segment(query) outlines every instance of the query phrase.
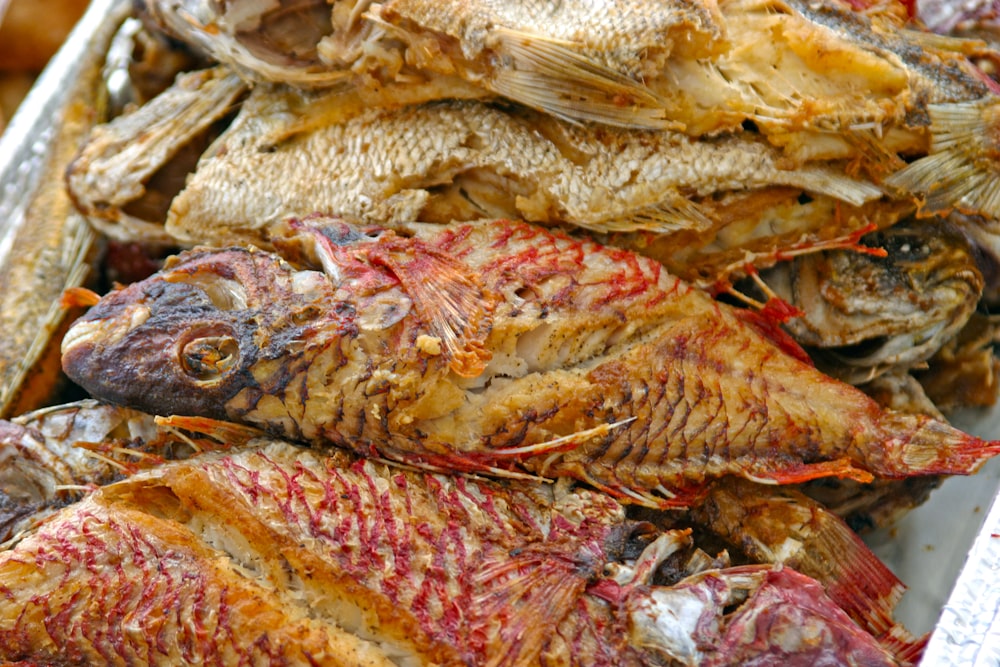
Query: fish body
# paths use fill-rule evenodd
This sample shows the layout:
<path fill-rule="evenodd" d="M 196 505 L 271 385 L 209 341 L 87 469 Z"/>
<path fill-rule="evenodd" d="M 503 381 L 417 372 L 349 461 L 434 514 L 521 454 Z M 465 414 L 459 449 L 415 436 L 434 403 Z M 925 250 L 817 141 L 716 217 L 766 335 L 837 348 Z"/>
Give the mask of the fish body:
<path fill-rule="evenodd" d="M 771 205 L 775 189 L 794 201 L 803 191 L 816 200 L 817 227 L 829 226 L 833 206 L 861 207 L 870 219 L 897 216 L 898 202 L 881 200 L 883 190 L 865 179 L 846 176 L 841 167 L 822 164 L 790 165 L 763 138 L 749 133 L 699 141 L 673 131 L 649 131 L 573 125 L 536 112 L 493 106 L 477 100 L 367 107 L 345 115 L 344 110 L 364 100 L 339 91 L 316 95 L 281 86 L 257 86 L 242 103 L 237 116 L 205 152 L 164 217 L 136 221 L 132 211 L 146 189 L 143 184 L 204 126 L 224 115 L 244 88 L 230 71 L 220 68 L 181 76 L 174 87 L 135 112 L 118 118 L 96 131 L 68 171 L 68 185 L 80 209 L 104 231 L 119 238 L 141 231 L 144 237 L 186 243 L 228 244 L 240 239 L 266 245 L 270 228 L 288 217 L 322 212 L 385 226 L 411 220 L 441 222 L 510 216 L 545 224 L 567 224 L 599 232 L 643 230 L 671 237 L 680 232 L 707 233 L 727 224 L 719 200 L 730 194 L 745 197 L 738 210 L 752 210 L 758 198 Z M 817 233 L 806 219 L 787 224 L 796 241 L 805 233 Z M 849 228 L 853 219 L 845 214 L 843 227 Z"/>
<path fill-rule="evenodd" d="M 752 130 L 763 135 L 797 165 L 819 160 L 843 160 L 903 194 L 915 194 L 934 210 L 1000 215 L 1000 196 L 992 185 L 998 166 L 992 148 L 999 124 L 997 86 L 967 60 L 973 47 L 908 28 L 902 5 L 886 4 L 861 8 L 834 0 L 811 4 L 797 0 L 727 0 L 717 3 L 615 1 L 601 4 L 598 18 L 589 3 L 509 3 L 403 0 L 382 3 L 312 2 L 297 4 L 187 0 L 149 0 L 147 11 L 169 30 L 254 79 L 304 86 L 348 86 L 380 96 L 379 106 L 392 106 L 399 85 L 423 89 L 412 101 L 499 96 L 564 119 L 643 129 L 675 129 L 700 138 Z M 934 179 L 944 164 L 959 175 L 942 182 Z"/>
<path fill-rule="evenodd" d="M 704 569 L 687 531 L 657 531 L 651 524 L 625 520 L 623 507 L 604 494 L 528 483 L 505 483 L 415 472 L 264 440 L 225 454 L 213 453 L 165 465 L 103 488 L 62 512 L 7 551 L 1 552 L 0 653 L 5 659 L 105 664 L 262 661 L 286 664 L 377 665 L 551 665 L 732 664 L 749 659 L 831 660 L 879 665 L 897 663 L 825 596 L 817 582 L 788 568 L 750 567 Z M 671 557 L 680 580 L 665 583 L 656 570 Z"/>
<path fill-rule="evenodd" d="M 732 474 L 784 484 L 833 475 L 858 479 L 970 472 L 998 448 L 929 418 L 883 411 L 862 393 L 816 371 L 796 344 L 775 334 L 749 313 L 727 307 L 633 253 L 563 236 L 521 222 L 499 221 L 447 226 L 411 224 L 411 236 L 359 229 L 336 220 L 317 219 L 290 222 L 285 250 L 324 270 L 297 270 L 271 253 L 246 249 L 193 251 L 173 261 L 159 275 L 109 294 L 74 325 L 63 342 L 63 365 L 68 375 L 98 398 L 153 411 L 231 419 L 297 440 L 340 445 L 410 463 L 484 472 L 525 471 L 548 477 L 572 477 L 651 506 L 686 506 L 706 480 Z"/>

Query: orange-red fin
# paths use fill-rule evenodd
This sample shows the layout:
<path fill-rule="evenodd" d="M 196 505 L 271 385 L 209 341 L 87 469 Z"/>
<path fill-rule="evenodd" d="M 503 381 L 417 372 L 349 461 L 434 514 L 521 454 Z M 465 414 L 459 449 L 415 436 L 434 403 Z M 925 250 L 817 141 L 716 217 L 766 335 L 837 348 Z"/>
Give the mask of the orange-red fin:
<path fill-rule="evenodd" d="M 433 334 L 430 340 L 424 340 L 421 349 L 434 353 L 438 345 L 449 360 L 451 370 L 464 377 L 473 377 L 481 373 L 492 356 L 485 346 L 485 339 L 492 325 L 492 314 L 496 299 L 487 293 L 471 269 L 462 262 L 418 239 L 387 234 L 376 241 L 368 251 L 369 261 L 386 267 L 396 276 L 405 292 L 412 298 L 417 313 Z"/>
<path fill-rule="evenodd" d="M 484 343 L 491 328 L 493 311 L 498 299 L 484 288 L 475 272 L 460 260 L 417 238 L 400 236 L 389 229 L 363 229 L 342 219 L 320 216 L 311 216 L 301 219 L 290 219 L 275 228 L 271 241 L 286 255 L 321 268 L 338 284 L 349 282 L 351 291 L 358 295 L 372 295 L 384 289 L 398 285 L 412 301 L 416 314 L 429 331 L 414 342 L 422 352 L 432 355 L 443 355 L 454 372 L 464 377 L 474 377 L 483 371 L 491 356 Z"/>
<path fill-rule="evenodd" d="M 787 565 L 820 582 L 829 597 L 859 625 L 879 641 L 883 648 L 904 663 L 920 653 L 923 643 L 894 621 L 893 612 L 905 591 L 905 586 L 878 558 L 846 523 L 820 503 L 791 487 L 766 487 L 732 477 L 713 484 L 704 503 L 693 508 L 690 515 L 694 522 L 741 550 L 748 557 L 756 562 Z"/>
<path fill-rule="evenodd" d="M 265 435 L 263 431 L 250 426 L 205 417 L 173 415 L 165 417 L 156 417 L 155 421 L 158 426 L 168 429 L 173 429 L 177 432 L 182 431 L 197 435 L 207 436 L 211 441 L 200 438 L 196 440 L 185 438 L 196 450 L 209 450 L 242 445 L 255 438 Z"/>
<path fill-rule="evenodd" d="M 89 307 L 97 304 L 100 300 L 100 295 L 93 291 L 84 287 L 78 286 L 67 288 L 61 298 L 61 304 L 63 308 L 80 307 Z"/>
<path fill-rule="evenodd" d="M 800 313 L 785 302 L 780 300 L 768 300 L 765 306 L 770 310 L 758 311 L 746 309 L 738 309 L 734 311 L 740 320 L 778 347 L 787 354 L 811 366 L 815 365 L 808 354 L 790 334 L 780 327 L 781 323 Z"/>
<path fill-rule="evenodd" d="M 874 636 L 885 649 L 894 655 L 901 664 L 914 663 L 922 652 L 926 640 L 915 637 L 902 626 L 897 624 L 893 617 L 894 610 L 905 591 L 905 586 L 840 518 L 820 507 L 815 538 L 808 548 L 816 552 L 829 555 L 823 561 L 828 570 L 819 577 L 829 596 L 857 622 Z M 815 577 L 816 573 L 805 572 Z"/>
<path fill-rule="evenodd" d="M 772 469 L 757 469 L 744 471 L 743 476 L 752 481 L 764 484 L 796 484 L 826 477 L 832 477 L 852 479 L 864 483 L 873 481 L 874 477 L 870 472 L 857 467 L 851 459 L 845 458 L 809 463 L 800 463 L 793 465 L 784 465 L 779 467 L 771 463 Z"/>
<path fill-rule="evenodd" d="M 930 637 L 930 632 L 918 638 L 914 638 L 911 634 L 900 626 L 895 626 L 892 632 L 887 635 L 878 638 L 880 644 L 896 658 L 900 665 L 908 666 L 919 664 Z"/>

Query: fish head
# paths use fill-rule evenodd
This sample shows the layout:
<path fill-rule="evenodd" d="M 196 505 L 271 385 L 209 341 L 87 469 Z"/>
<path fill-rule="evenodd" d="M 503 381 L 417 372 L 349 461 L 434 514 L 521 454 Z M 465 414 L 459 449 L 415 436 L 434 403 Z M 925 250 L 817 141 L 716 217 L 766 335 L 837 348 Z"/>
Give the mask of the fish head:
<path fill-rule="evenodd" d="M 814 351 L 817 364 L 829 374 L 849 382 L 863 382 L 894 367 L 907 368 L 923 363 L 961 328 L 975 310 L 984 284 L 972 246 L 966 237 L 945 218 L 910 219 L 865 237 L 864 245 L 885 250 L 885 256 L 848 250 L 838 250 L 804 256 L 761 274 L 774 290 L 804 313 L 786 325 L 797 341 Z"/>
<path fill-rule="evenodd" d="M 309 304 L 322 289 L 323 281 L 316 281 L 306 289 L 297 289 L 296 273 L 293 269 L 271 253 L 236 248 L 219 251 L 193 251 L 174 258 L 156 275 L 107 294 L 70 328 L 62 342 L 62 362 L 65 373 L 88 392 L 107 401 L 161 415 L 195 415 L 226 419 L 226 403 L 241 390 L 254 385 L 253 366 L 269 347 L 268 341 L 302 339 L 320 310 Z"/>

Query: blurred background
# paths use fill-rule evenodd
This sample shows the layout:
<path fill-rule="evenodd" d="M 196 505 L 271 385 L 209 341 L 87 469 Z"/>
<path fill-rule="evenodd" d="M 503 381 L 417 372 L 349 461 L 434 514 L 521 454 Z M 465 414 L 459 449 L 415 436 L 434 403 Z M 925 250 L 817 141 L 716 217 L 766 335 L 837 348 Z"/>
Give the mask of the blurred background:
<path fill-rule="evenodd" d="M 0 0 L 0 128 L 1 132 L 39 73 L 64 40 L 87 6 L 89 0 Z"/>

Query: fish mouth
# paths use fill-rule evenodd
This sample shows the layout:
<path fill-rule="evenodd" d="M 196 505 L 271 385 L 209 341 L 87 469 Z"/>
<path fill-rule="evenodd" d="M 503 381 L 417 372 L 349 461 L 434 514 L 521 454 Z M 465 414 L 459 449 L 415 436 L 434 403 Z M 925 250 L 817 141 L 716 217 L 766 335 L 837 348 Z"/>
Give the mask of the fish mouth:
<path fill-rule="evenodd" d="M 91 349 L 99 345 L 104 346 L 114 345 L 131 331 L 146 322 L 149 318 L 151 313 L 148 307 L 141 305 L 130 309 L 129 318 L 120 318 L 106 319 L 98 318 L 76 320 L 66 333 L 61 344 L 61 353 L 64 355 L 78 349 L 87 348 Z"/>

